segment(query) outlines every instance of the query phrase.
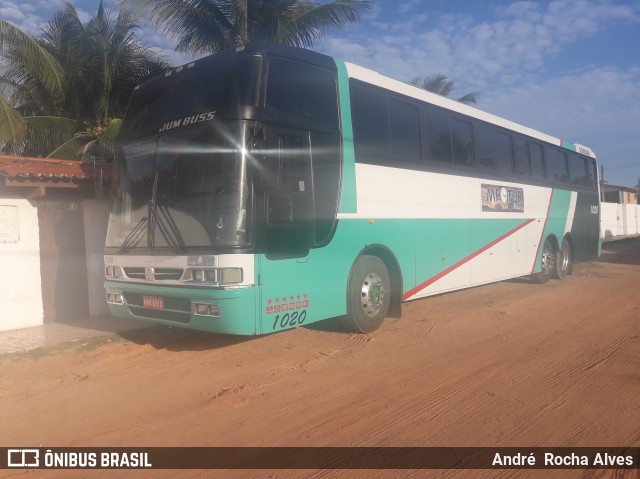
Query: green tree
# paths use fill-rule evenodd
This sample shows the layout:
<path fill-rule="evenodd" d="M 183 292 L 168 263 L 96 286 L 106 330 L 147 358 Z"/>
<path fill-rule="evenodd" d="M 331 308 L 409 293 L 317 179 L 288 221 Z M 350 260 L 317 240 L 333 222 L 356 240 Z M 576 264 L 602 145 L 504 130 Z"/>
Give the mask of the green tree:
<path fill-rule="evenodd" d="M 411 80 L 410 84 L 431 92 L 447 97 L 451 94 L 455 87 L 454 82 L 448 78 L 445 74 L 436 74 L 422 79 L 419 76 Z M 455 100 L 467 104 L 477 104 L 477 97 L 478 93 L 469 93 Z"/>
<path fill-rule="evenodd" d="M 146 11 L 153 24 L 177 41 L 176 50 L 196 55 L 212 53 L 253 43 L 274 43 L 309 48 L 330 29 L 357 22 L 372 6 L 369 0 L 335 0 L 321 4 L 306 0 L 119 0 L 121 4 L 134 4 L 142 11 Z"/>
<path fill-rule="evenodd" d="M 111 155 L 115 138 L 130 95 L 136 85 L 148 78 L 160 73 L 166 68 L 154 51 L 137 40 L 133 31 L 138 27 L 135 15 L 128 9 L 121 9 L 114 18 L 104 7 L 101 0 L 96 16 L 84 24 L 72 4 L 66 4 L 44 27 L 41 35 L 34 36 L 24 32 L 4 20 L 0 20 L 0 55 L 5 68 L 0 80 L 0 144 L 4 151 L 16 154 L 61 158 L 102 157 Z"/>

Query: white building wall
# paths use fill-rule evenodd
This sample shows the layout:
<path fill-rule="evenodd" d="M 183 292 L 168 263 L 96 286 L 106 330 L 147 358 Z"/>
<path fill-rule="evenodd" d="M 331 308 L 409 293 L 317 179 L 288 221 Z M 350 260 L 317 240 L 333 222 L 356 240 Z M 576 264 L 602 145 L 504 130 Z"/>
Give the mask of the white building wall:
<path fill-rule="evenodd" d="M 626 204 L 608 203 L 602 202 L 601 207 L 600 223 L 601 225 L 601 238 L 604 239 L 622 236 L 635 235 L 640 234 L 640 205 Z"/>
<path fill-rule="evenodd" d="M 601 238 L 605 239 L 617 236 L 619 235 L 618 230 L 618 220 L 621 208 L 619 204 L 615 203 L 608 203 L 602 202 L 601 205 L 600 219 L 601 229 Z"/>
<path fill-rule="evenodd" d="M 632 204 L 623 204 L 623 214 L 626 220 L 625 223 L 625 235 L 634 235 L 640 233 L 638 226 L 638 213 L 640 206 Z"/>
<path fill-rule="evenodd" d="M 109 205 L 107 200 L 100 200 L 92 199 L 82 201 L 83 219 L 84 223 L 86 256 L 88 283 L 89 305 L 89 312 L 91 316 L 97 316 L 110 314 L 105 300 L 104 279 L 104 247 L 107 229 L 109 210 Z"/>
<path fill-rule="evenodd" d="M 26 199 L 0 199 L 0 331 L 30 327 L 43 324 L 43 310 L 40 265 L 39 230 L 37 208 Z"/>

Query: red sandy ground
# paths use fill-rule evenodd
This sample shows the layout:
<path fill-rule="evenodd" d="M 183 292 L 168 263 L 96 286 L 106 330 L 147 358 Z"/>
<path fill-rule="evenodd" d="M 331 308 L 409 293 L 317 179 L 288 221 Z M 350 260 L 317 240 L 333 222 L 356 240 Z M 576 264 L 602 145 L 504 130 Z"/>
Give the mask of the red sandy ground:
<path fill-rule="evenodd" d="M 11 446 L 547 446 L 640 446 L 640 240 L 607 244 L 600 262 L 579 265 L 572 277 L 538 286 L 525 280 L 504 282 L 411 302 L 403 306 L 403 319 L 390 319 L 372 335 L 350 335 L 328 327 L 302 328 L 259 338 L 239 338 L 157 327 L 132 333 L 87 351 L 74 347 L 56 349 L 41 358 L 15 354 L 0 358 L 0 445 Z M 4 470 L 0 476 L 22 478 L 104 477 L 185 478 L 223 478 L 515 477 L 640 477 L 639 471 L 583 470 L 475 470 L 422 471 L 418 470 L 269 470 L 21 471 Z"/>

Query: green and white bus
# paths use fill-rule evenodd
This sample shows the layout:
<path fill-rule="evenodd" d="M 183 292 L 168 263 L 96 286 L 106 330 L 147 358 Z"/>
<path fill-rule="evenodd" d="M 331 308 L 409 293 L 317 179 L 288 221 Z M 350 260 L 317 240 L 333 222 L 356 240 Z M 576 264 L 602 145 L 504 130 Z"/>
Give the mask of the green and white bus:
<path fill-rule="evenodd" d="M 573 264 L 599 255 L 599 188 L 595 156 L 589 148 L 561 140 L 359 67 L 315 52 L 290 47 L 257 45 L 208 56 L 139 85 L 132 97 L 122 126 L 105 251 L 106 297 L 112 315 L 208 331 L 242 335 L 265 334 L 339 316 L 350 331 L 373 332 L 387 316 L 399 317 L 403 301 L 526 275 L 541 283 L 570 274 Z"/>

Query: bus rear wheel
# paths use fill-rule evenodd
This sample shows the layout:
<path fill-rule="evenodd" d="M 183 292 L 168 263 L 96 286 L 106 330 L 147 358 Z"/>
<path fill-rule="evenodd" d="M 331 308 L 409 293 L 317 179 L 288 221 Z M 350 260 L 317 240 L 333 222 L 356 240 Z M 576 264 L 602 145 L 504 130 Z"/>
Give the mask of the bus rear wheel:
<path fill-rule="evenodd" d="M 557 257 L 554 245 L 550 238 L 546 238 L 543 247 L 541 258 L 541 271 L 532 275 L 533 281 L 539 284 L 547 283 L 550 280 L 554 273 Z"/>
<path fill-rule="evenodd" d="M 342 324 L 347 331 L 358 333 L 368 333 L 374 331 L 382 324 L 389 310 L 391 298 L 391 287 L 389 273 L 383 261 L 376 256 L 362 255 L 356 261 L 349 277 L 347 288 L 347 315 L 342 318 Z"/>
<path fill-rule="evenodd" d="M 557 254 L 556 262 L 553 276 L 557 279 L 563 279 L 568 275 L 572 274 L 573 267 L 571 247 L 569 241 L 565 238 L 563 238 L 562 245 L 560 249 Z"/>

